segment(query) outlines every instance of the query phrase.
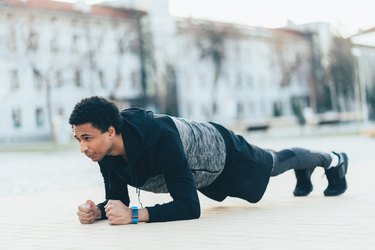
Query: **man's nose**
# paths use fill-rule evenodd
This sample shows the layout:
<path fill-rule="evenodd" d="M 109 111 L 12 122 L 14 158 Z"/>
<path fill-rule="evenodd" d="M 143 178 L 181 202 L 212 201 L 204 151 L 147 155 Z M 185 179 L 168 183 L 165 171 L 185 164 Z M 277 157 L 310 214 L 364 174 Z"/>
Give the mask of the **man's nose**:
<path fill-rule="evenodd" d="M 85 153 L 86 152 L 88 148 L 87 144 L 83 141 L 81 141 L 80 144 L 80 149 L 81 153 Z"/>

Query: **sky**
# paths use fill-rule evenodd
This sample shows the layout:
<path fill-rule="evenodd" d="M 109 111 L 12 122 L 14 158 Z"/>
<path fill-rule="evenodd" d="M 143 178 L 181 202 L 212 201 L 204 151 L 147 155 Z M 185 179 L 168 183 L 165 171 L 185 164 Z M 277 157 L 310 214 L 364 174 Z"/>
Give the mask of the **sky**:
<path fill-rule="evenodd" d="M 302 23 L 323 21 L 331 23 L 337 27 L 340 33 L 345 36 L 348 36 L 355 33 L 360 29 L 364 30 L 370 28 L 375 27 L 375 16 L 374 12 L 375 2 L 372 0 L 170 0 L 170 10 L 172 15 L 179 16 L 190 16 L 200 18 L 210 19 L 227 22 L 231 22 L 272 28 L 285 26 L 288 20 L 298 24 Z M 97 3 L 101 0 L 86 0 L 86 3 Z M 75 0 L 63 0 L 71 2 Z M 138 0 L 132 0 L 134 3 Z"/>

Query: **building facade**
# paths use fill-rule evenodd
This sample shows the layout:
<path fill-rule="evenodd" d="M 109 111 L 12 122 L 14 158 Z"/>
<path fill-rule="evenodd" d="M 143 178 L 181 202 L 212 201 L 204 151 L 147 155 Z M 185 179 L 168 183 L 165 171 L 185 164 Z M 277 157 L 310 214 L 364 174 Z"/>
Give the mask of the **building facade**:
<path fill-rule="evenodd" d="M 337 87 L 329 76 L 332 56 L 333 40 L 329 25 L 325 23 L 299 25 L 289 24 L 286 28 L 270 29 L 187 18 L 179 18 L 169 15 L 168 0 L 115 1 L 107 5 L 96 5 L 90 6 L 64 3 L 47 0 L 2 0 L 0 4 L 0 143 L 40 140 L 53 140 L 63 143 L 71 139 L 68 117 L 76 102 L 86 96 L 99 95 L 115 100 L 123 107 L 138 106 L 150 108 L 155 111 L 197 120 L 210 120 L 234 128 L 265 127 L 279 123 L 290 125 L 305 122 L 304 112 L 315 113 L 330 111 L 371 113 L 375 106 L 368 106 L 369 100 L 375 99 L 375 86 L 373 96 L 369 94 L 374 83 L 374 45 L 367 42 L 374 33 L 370 31 L 352 38 L 355 44 L 354 52 L 357 64 L 357 77 L 351 88 L 343 96 L 336 93 Z M 333 102 L 337 103 L 337 111 L 333 107 Z"/>
<path fill-rule="evenodd" d="M 0 1 L 0 142 L 11 142 L 39 140 L 47 140 L 68 141 L 71 133 L 67 121 L 74 104 L 82 98 L 87 96 L 98 95 L 122 101 L 127 106 L 144 97 L 144 91 L 142 81 L 142 70 L 139 26 L 145 13 L 140 11 L 119 9 L 102 6 L 81 6 L 44 0 L 31 0 L 27 1 L 11 0 Z"/>
<path fill-rule="evenodd" d="M 313 84 L 311 74 L 311 46 L 309 38 L 302 32 L 278 29 L 274 30 L 262 28 L 187 19 L 181 19 L 178 23 L 178 32 L 176 36 L 177 47 L 175 64 L 177 83 L 177 92 L 180 115 L 193 119 L 210 119 L 231 126 L 268 124 L 275 117 L 294 118 L 293 105 L 298 105 L 301 109 L 308 106 L 311 102 L 310 88 Z"/>
<path fill-rule="evenodd" d="M 370 120 L 375 121 L 375 28 L 372 28 L 351 37 L 351 41 L 353 42 L 353 47 L 352 51 L 356 61 L 357 81 L 359 82 L 358 86 L 358 99 L 361 100 L 360 104 L 365 120 L 369 119 Z"/>

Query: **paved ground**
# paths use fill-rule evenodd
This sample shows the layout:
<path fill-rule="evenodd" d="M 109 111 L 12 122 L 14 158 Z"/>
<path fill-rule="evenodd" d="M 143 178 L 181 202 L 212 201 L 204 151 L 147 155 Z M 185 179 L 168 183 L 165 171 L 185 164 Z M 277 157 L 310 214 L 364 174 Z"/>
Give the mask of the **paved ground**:
<path fill-rule="evenodd" d="M 100 202 L 104 196 L 99 172 L 96 166 L 78 153 L 78 148 L 43 152 L 0 152 L 1 163 L 0 168 L 0 249 L 178 249 L 370 249 L 374 249 L 375 219 L 375 201 L 374 197 L 375 185 L 373 178 L 375 174 L 375 138 L 363 137 L 350 135 L 342 136 L 333 135 L 301 137 L 270 136 L 269 134 L 259 134 L 248 138 L 257 145 L 277 149 L 294 146 L 303 146 L 313 149 L 346 151 L 350 158 L 348 177 L 349 190 L 340 197 L 325 198 L 322 193 L 327 184 L 322 170 L 315 171 L 313 176 L 314 190 L 310 196 L 305 198 L 297 198 L 292 196 L 295 180 L 291 172 L 272 179 L 266 194 L 258 204 L 250 204 L 238 199 L 227 199 L 221 203 L 210 201 L 201 195 L 202 215 L 200 220 L 120 226 L 109 226 L 105 220 L 91 225 L 80 225 L 75 215 L 77 206 L 89 198 Z M 145 206 L 170 200 L 168 195 L 155 195 L 142 191 L 141 200 Z M 133 204 L 139 205 L 134 190 L 130 190 Z"/>

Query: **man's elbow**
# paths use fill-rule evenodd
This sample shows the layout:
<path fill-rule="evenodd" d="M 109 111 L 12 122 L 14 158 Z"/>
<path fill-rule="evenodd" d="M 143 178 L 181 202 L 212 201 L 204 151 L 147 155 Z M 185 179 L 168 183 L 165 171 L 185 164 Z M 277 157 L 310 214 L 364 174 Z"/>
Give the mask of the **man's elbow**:
<path fill-rule="evenodd" d="M 196 219 L 200 218 L 201 212 L 200 208 L 195 212 L 194 217 L 194 219 Z"/>
<path fill-rule="evenodd" d="M 200 204 L 198 203 L 199 204 L 195 204 L 190 208 L 192 208 L 191 211 L 191 219 L 196 219 L 200 218 L 201 212 Z"/>

